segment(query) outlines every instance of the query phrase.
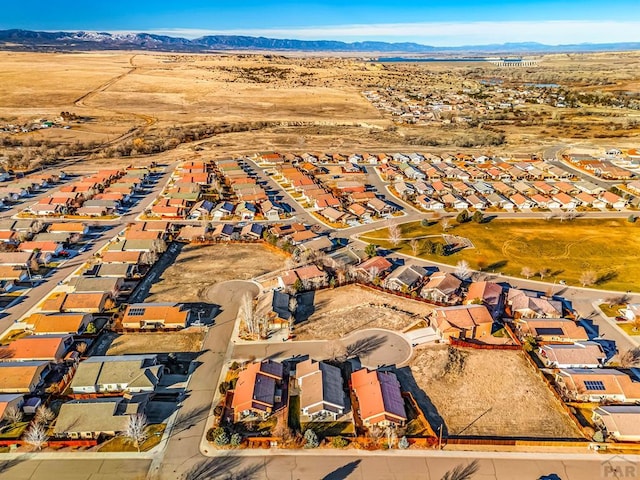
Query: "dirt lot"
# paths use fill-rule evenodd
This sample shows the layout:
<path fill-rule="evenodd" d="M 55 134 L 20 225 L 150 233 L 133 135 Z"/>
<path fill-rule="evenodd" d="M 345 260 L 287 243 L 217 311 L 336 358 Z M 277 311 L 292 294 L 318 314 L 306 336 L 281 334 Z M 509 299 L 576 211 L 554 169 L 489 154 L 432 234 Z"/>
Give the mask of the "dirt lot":
<path fill-rule="evenodd" d="M 205 333 L 203 329 L 191 328 L 178 332 L 154 333 L 140 333 L 124 334 L 116 337 L 107 350 L 107 355 L 142 354 L 149 353 L 194 352 L 200 352 Z"/>
<path fill-rule="evenodd" d="M 459 349 L 464 359 L 461 373 L 442 376 L 448 357 L 447 346 L 435 346 L 416 352 L 410 367 L 399 370 L 398 376 L 404 388 L 411 391 L 436 430 L 443 420 L 447 435 L 517 437 L 548 438 L 580 438 L 579 430 L 561 408 L 560 404 L 518 351 Z"/>
<path fill-rule="evenodd" d="M 221 244 L 204 246 L 189 245 L 185 246 L 172 266 L 165 270 L 161 277 L 152 287 L 149 296 L 145 301 L 152 302 L 174 301 L 178 299 L 183 302 L 196 302 L 204 300 L 202 294 L 211 286 L 217 283 L 237 279 L 249 279 L 283 267 L 286 257 L 258 244 Z"/>
<path fill-rule="evenodd" d="M 340 338 L 350 332 L 365 328 L 384 328 L 392 330 L 400 330 L 408 326 L 416 320 L 429 314 L 431 309 L 428 305 L 381 292 L 354 285 L 316 292 L 314 305 L 316 309 L 308 319 L 296 327 L 296 338 L 300 340 Z"/>

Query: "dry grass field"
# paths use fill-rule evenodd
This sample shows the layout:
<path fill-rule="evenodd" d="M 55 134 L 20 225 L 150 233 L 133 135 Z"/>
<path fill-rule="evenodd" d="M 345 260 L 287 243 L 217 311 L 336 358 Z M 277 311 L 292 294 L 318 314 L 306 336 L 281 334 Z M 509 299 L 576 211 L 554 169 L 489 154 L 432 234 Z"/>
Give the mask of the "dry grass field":
<path fill-rule="evenodd" d="M 205 333 L 205 330 L 195 327 L 191 327 L 178 332 L 138 333 L 124 334 L 117 336 L 108 348 L 106 355 L 123 355 L 134 354 L 184 352 L 200 352 Z"/>
<path fill-rule="evenodd" d="M 464 359 L 461 373 L 442 375 L 448 358 L 447 346 L 435 346 L 416 351 L 409 367 L 398 371 L 398 375 L 403 387 L 411 391 L 436 430 L 443 420 L 448 435 L 517 437 L 522 438 L 581 438 L 580 432 L 568 415 L 563 411 L 559 402 L 518 351 L 460 349 Z"/>
<path fill-rule="evenodd" d="M 315 311 L 306 321 L 296 326 L 296 340 L 332 339 L 339 338 L 353 331 L 368 328 L 383 328 L 391 330 L 402 330 L 415 321 L 429 314 L 431 310 L 429 306 L 423 303 L 403 298 L 355 285 L 351 285 L 343 287 L 315 292 Z"/>
<path fill-rule="evenodd" d="M 160 278 L 152 287 L 147 302 L 175 301 L 179 298 L 181 302 L 190 302 L 207 301 L 203 296 L 204 292 L 214 284 L 230 280 L 246 280 L 283 267 L 285 262 L 285 256 L 257 244 L 222 244 L 205 246 L 189 245 L 185 246 L 174 263 L 165 271 Z"/>

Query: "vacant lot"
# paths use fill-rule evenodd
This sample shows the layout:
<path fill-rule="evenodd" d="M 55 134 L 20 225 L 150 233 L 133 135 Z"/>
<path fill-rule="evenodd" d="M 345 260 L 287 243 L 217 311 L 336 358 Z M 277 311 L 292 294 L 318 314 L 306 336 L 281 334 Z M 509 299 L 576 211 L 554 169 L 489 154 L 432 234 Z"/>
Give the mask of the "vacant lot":
<path fill-rule="evenodd" d="M 209 287 L 217 283 L 235 279 L 246 280 L 283 267 L 286 257 L 259 244 L 221 244 L 203 246 L 191 245 L 185 246 L 174 263 L 162 275 L 158 281 L 152 287 L 147 301 L 154 302 L 170 301 L 193 302 L 205 300 L 202 295 Z"/>
<path fill-rule="evenodd" d="M 497 219 L 490 222 L 481 224 L 470 222 L 455 226 L 446 232 L 450 235 L 456 235 L 470 239 L 475 248 L 468 248 L 447 256 L 439 256 L 427 253 L 423 249 L 417 254 L 423 258 L 454 265 L 461 260 L 467 260 L 472 268 L 489 272 L 501 272 L 507 275 L 520 276 L 523 267 L 528 267 L 535 272 L 549 268 L 549 273 L 544 277 L 549 281 L 562 280 L 571 285 L 579 285 L 582 272 L 593 271 L 597 277 L 596 287 L 622 291 L 640 289 L 640 278 L 636 273 L 640 267 L 640 223 L 630 223 L 623 219 L 578 219 L 571 221 L 533 219 L 527 220 Z M 442 234 L 442 226 L 438 222 L 424 228 L 418 221 L 401 225 L 402 237 L 408 240 L 397 246 L 402 253 L 412 254 L 408 239 Z M 386 228 L 365 234 L 361 239 L 391 248 Z M 431 237 L 430 241 L 441 241 Z"/>
<path fill-rule="evenodd" d="M 143 354 L 148 353 L 195 352 L 200 352 L 205 333 L 202 329 L 192 327 L 178 332 L 142 333 L 138 333 L 124 334 L 116 337 L 108 348 L 107 355 Z"/>
<path fill-rule="evenodd" d="M 446 346 L 434 346 L 416 352 L 410 367 L 399 370 L 398 375 L 404 388 L 412 392 L 437 432 L 440 423 L 444 422 L 446 432 L 451 435 L 550 438 L 580 438 L 580 432 L 561 406 L 520 352 L 514 351 L 459 349 L 463 359 L 462 368 L 456 372 L 443 375 L 448 359 L 448 350 Z"/>
<path fill-rule="evenodd" d="M 418 319 L 428 315 L 431 309 L 428 305 L 355 285 L 350 285 L 345 287 L 320 291 L 315 293 L 315 311 L 307 320 L 296 327 L 296 335 L 298 340 L 320 339 L 330 339 L 339 338 L 353 331 L 365 328 L 383 328 L 393 330 L 402 330 Z"/>

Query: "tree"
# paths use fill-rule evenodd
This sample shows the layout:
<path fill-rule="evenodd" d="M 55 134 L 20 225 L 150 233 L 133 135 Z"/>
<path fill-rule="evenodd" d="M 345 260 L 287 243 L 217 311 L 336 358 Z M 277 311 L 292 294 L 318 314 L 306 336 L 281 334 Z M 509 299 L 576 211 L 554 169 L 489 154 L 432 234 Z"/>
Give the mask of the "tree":
<path fill-rule="evenodd" d="M 251 336 L 255 336 L 259 335 L 259 320 L 254 312 L 253 297 L 247 293 L 242 299 L 240 304 L 239 313 L 240 318 L 244 323 L 244 328 L 247 334 Z"/>
<path fill-rule="evenodd" d="M 474 460 L 472 463 L 465 465 L 457 465 L 454 469 L 449 471 L 445 473 L 441 480 L 469 480 L 479 469 L 478 461 Z"/>
<path fill-rule="evenodd" d="M 450 225 L 450 220 L 446 218 L 443 218 L 440 223 L 442 228 L 443 232 L 445 232 L 450 228 L 451 224 Z"/>
<path fill-rule="evenodd" d="M 550 275 L 549 274 L 551 269 L 544 267 L 538 271 L 538 273 L 542 281 L 546 276 Z"/>
<path fill-rule="evenodd" d="M 412 239 L 409 243 L 410 246 L 412 251 L 413 256 L 417 256 L 418 250 L 419 250 L 420 242 L 416 239 Z"/>
<path fill-rule="evenodd" d="M 526 266 L 521 268 L 521 275 L 528 279 L 532 276 L 533 276 L 535 272 L 534 271 L 532 268 Z"/>
<path fill-rule="evenodd" d="M 317 448 L 319 445 L 319 440 L 317 434 L 311 429 L 307 429 L 304 434 L 304 438 L 305 442 L 304 448 Z"/>
<path fill-rule="evenodd" d="M 7 421 L 10 425 L 14 425 L 22 421 L 23 417 L 23 413 L 19 408 L 14 405 L 10 405 L 10 406 L 6 408 L 3 417 L 3 419 Z"/>
<path fill-rule="evenodd" d="M 94 322 L 90 322 L 87 326 L 85 333 L 89 334 L 93 334 L 97 333 L 97 329 L 95 324 Z"/>
<path fill-rule="evenodd" d="M 459 224 L 465 223 L 469 221 L 469 213 L 467 210 L 463 210 L 457 215 L 456 220 Z"/>
<path fill-rule="evenodd" d="M 421 222 L 421 226 L 426 228 L 430 226 L 430 221 L 427 219 L 422 219 Z"/>
<path fill-rule="evenodd" d="M 87 344 L 84 342 L 82 342 L 76 345 L 76 351 L 81 354 L 84 354 L 87 350 Z"/>
<path fill-rule="evenodd" d="M 304 285 L 301 279 L 299 278 L 294 282 L 293 286 L 293 290 L 296 292 L 300 292 L 304 289 Z"/>
<path fill-rule="evenodd" d="M 332 446 L 335 448 L 343 448 L 347 446 L 349 442 L 348 441 L 348 440 L 340 436 L 338 436 L 333 438 L 332 442 Z"/>
<path fill-rule="evenodd" d="M 388 234 L 389 240 L 391 244 L 395 247 L 400 243 L 401 239 L 401 233 L 399 228 L 397 224 L 393 223 L 389 220 L 387 224 Z"/>
<path fill-rule="evenodd" d="M 632 323 L 633 327 L 633 331 L 637 331 L 640 330 L 640 317 L 636 316 L 633 321 Z"/>
<path fill-rule="evenodd" d="M 147 417 L 143 414 L 138 414 L 134 415 L 130 415 L 127 424 L 126 428 L 123 434 L 129 441 L 133 443 L 139 454 L 141 445 L 147 438 L 146 428 L 147 426 Z"/>
<path fill-rule="evenodd" d="M 472 220 L 476 223 L 483 223 L 484 219 L 484 215 L 483 214 L 480 210 L 476 210 L 473 215 L 472 218 Z"/>
<path fill-rule="evenodd" d="M 620 363 L 621 367 L 625 368 L 629 368 L 636 367 L 640 365 L 640 347 L 636 347 L 625 351 L 625 352 L 620 355 Z"/>
<path fill-rule="evenodd" d="M 41 404 L 36 410 L 34 419 L 35 423 L 44 425 L 48 425 L 55 417 L 55 415 L 52 410 L 45 406 Z"/>
<path fill-rule="evenodd" d="M 472 271 L 468 262 L 464 260 L 460 260 L 457 264 L 454 272 L 457 277 L 464 281 L 471 277 Z"/>
<path fill-rule="evenodd" d="M 48 438 L 45 427 L 39 423 L 33 423 L 26 432 L 24 438 L 25 442 L 30 445 L 37 450 L 41 450 L 45 443 L 47 442 Z"/>
<path fill-rule="evenodd" d="M 582 272 L 579 280 L 581 284 L 583 287 L 590 286 L 594 285 L 597 281 L 597 275 L 594 271 L 590 270 L 589 270 Z"/>
<path fill-rule="evenodd" d="M 365 253 L 369 258 L 373 257 L 377 255 L 377 246 L 373 244 L 368 244 L 365 248 Z"/>
<path fill-rule="evenodd" d="M 631 223 L 635 223 L 636 221 L 636 216 L 633 214 L 631 214 L 627 219 L 628 222 Z"/>
<path fill-rule="evenodd" d="M 406 449 L 410 447 L 409 442 L 406 436 L 402 436 L 398 443 L 398 448 L 401 449 Z"/>

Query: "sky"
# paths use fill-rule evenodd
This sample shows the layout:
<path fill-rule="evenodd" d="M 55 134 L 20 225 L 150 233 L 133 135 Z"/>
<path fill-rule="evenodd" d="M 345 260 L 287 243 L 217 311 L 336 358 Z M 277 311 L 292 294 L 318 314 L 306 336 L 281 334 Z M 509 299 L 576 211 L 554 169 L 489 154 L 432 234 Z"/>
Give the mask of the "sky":
<path fill-rule="evenodd" d="M 31 0 L 27 5 L 13 1 L 3 2 L 0 18 L 0 29 L 16 28 L 47 31 L 72 30 L 120 32 L 146 32 L 193 38 L 209 34 L 231 34 L 303 39 L 323 39 L 349 41 L 376 40 L 396 42 L 408 41 L 438 46 L 450 46 L 533 41 L 547 44 L 596 43 L 640 41 L 640 0 L 338 0 L 225 0 L 66 0 L 59 2 L 48 0 Z"/>

